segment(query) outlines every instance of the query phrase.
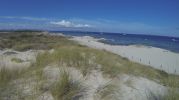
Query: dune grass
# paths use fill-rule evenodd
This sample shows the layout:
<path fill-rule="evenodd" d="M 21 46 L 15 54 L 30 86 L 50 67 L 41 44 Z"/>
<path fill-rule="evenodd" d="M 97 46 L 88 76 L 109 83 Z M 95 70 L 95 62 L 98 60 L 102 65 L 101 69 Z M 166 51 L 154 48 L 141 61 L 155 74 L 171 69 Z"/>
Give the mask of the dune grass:
<path fill-rule="evenodd" d="M 166 85 L 170 87 L 166 87 L 168 88 L 168 91 L 163 95 L 161 95 L 153 93 L 153 91 L 147 91 L 150 93 L 146 94 L 146 95 L 148 99 L 149 100 L 178 100 L 179 96 L 179 89 L 178 85 L 179 85 L 178 81 L 178 77 L 176 76 L 171 76 L 167 77 L 163 80 Z"/>
<path fill-rule="evenodd" d="M 46 65 L 52 64 L 56 64 L 60 66 L 64 66 L 73 67 L 79 68 L 81 71 L 82 69 L 82 71 L 84 75 L 87 74 L 88 70 L 94 67 L 95 64 L 94 63 L 90 63 L 89 58 L 90 60 L 90 54 L 92 53 L 88 52 L 88 49 L 85 49 L 87 50 L 81 48 L 77 46 L 78 47 L 72 46 L 65 46 L 57 49 L 52 53 L 46 52 L 42 54 L 39 54 L 37 57 L 37 61 L 36 66 L 41 67 L 48 66 Z M 86 51 L 83 51 L 84 50 Z"/>
<path fill-rule="evenodd" d="M 142 64 L 132 62 L 117 55 L 104 51 L 94 49 L 86 47 L 76 46 L 64 46 L 57 49 L 52 53 L 47 52 L 43 54 L 39 54 L 37 57 L 37 65 L 40 66 L 44 66 L 50 64 L 57 64 L 69 67 L 75 67 L 81 70 L 83 74 L 84 75 L 85 75 L 93 69 L 100 67 L 103 73 L 106 74 L 111 75 L 109 76 L 114 77 L 121 73 L 129 74 L 139 76 L 148 78 L 164 85 L 170 86 L 169 81 L 164 81 L 167 79 L 165 78 L 170 79 L 175 77 L 177 79 L 175 80 L 179 80 L 179 77 L 174 75 L 167 74 L 167 73 L 153 68 L 149 66 L 141 65 Z M 179 87 L 178 81 L 177 81 L 176 85 L 176 87 Z"/>
<path fill-rule="evenodd" d="M 16 79 L 22 75 L 23 71 L 21 70 L 15 69 L 17 70 L 12 70 L 8 69 L 5 67 L 1 67 L 0 72 L 0 89 L 1 87 L 5 87 L 5 85 L 6 85 L 11 81 L 15 79 Z"/>
<path fill-rule="evenodd" d="M 106 83 L 108 84 L 105 84 L 101 86 L 99 86 L 95 94 L 97 100 L 99 99 L 100 100 L 107 100 L 111 99 L 113 100 L 117 100 L 120 98 L 116 95 L 121 93 L 119 93 L 120 89 L 120 88 L 113 84 Z"/>
<path fill-rule="evenodd" d="M 11 61 L 13 62 L 20 63 L 24 62 L 24 61 L 18 58 L 12 58 Z"/>
<path fill-rule="evenodd" d="M 179 91 L 175 89 L 172 89 L 168 91 L 170 92 L 163 97 L 165 99 L 160 99 L 163 100 L 178 100 L 179 96 Z"/>
<path fill-rule="evenodd" d="M 0 75 L 0 100 L 36 100 L 35 98 L 39 96 L 40 95 L 37 95 L 41 93 L 40 88 L 41 85 L 43 85 L 39 82 L 42 81 L 38 79 L 34 79 L 33 78 L 37 78 L 33 76 L 32 75 L 33 72 L 31 72 L 31 76 L 26 77 L 28 76 L 27 75 L 26 71 L 28 71 L 24 69 L 22 70 L 11 70 L 4 68 L 2 70 L 1 68 Z M 29 91 L 27 90 L 33 90 L 33 92 Z M 29 79 L 31 79 L 32 78 L 33 80 L 29 81 Z M 31 89 L 29 89 L 25 87 L 29 87 Z M 23 92 L 26 91 L 27 93 Z M 31 85 L 32 84 L 34 85 Z"/>
<path fill-rule="evenodd" d="M 81 85 L 80 81 L 76 81 L 71 79 L 69 73 L 68 73 L 64 71 L 63 71 L 60 78 L 56 84 L 54 86 L 51 91 L 52 91 L 52 93 L 56 100 L 77 100 L 81 97 L 82 97 L 85 92 L 85 88 Z"/>
<path fill-rule="evenodd" d="M 25 32 L 21 31 L 23 32 L 13 32 L 5 33 L 1 33 L 0 36 L 2 39 L 0 41 L 0 48 L 9 48 L 19 51 L 23 51 L 31 49 L 40 50 L 38 49 L 42 50 L 46 50 L 62 46 L 67 45 L 74 45 L 74 43 L 70 41 L 68 41 L 66 37 L 58 36 L 52 36 L 38 32 Z"/>
<path fill-rule="evenodd" d="M 175 77 L 171 77 L 166 79 L 166 81 L 165 79 L 166 83 L 168 83 L 170 87 L 169 88 L 168 95 L 167 93 L 164 97 L 164 100 L 178 100 L 179 98 L 179 91 L 178 84 L 179 86 L 178 79 L 175 75 Z M 177 87 L 177 88 L 176 89 L 176 87 Z"/>

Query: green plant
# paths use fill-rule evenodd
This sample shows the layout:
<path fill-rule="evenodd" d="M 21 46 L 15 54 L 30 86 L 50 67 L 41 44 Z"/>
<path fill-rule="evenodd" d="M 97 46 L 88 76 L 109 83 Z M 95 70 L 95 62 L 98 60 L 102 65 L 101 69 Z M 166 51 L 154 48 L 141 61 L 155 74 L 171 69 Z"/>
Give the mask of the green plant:
<path fill-rule="evenodd" d="M 2 86 L 7 85 L 8 82 L 17 78 L 21 75 L 22 71 L 20 70 L 10 70 L 4 67 L 3 66 L 0 70 L 0 87 L 4 87 Z"/>
<path fill-rule="evenodd" d="M 75 81 L 71 79 L 69 74 L 68 73 L 64 71 L 61 75 L 60 79 L 58 81 L 55 85 L 52 90 L 53 95 L 56 99 L 57 100 L 72 100 L 76 98 L 76 99 L 82 97 L 84 92 L 85 92 L 85 90 L 80 82 L 81 81 Z"/>
<path fill-rule="evenodd" d="M 163 100 L 178 100 L 179 98 L 179 87 L 178 89 L 179 82 L 177 81 L 177 77 L 170 77 L 169 79 L 169 76 L 166 80 L 166 83 L 169 84 L 170 88 L 169 86 L 168 95 L 167 93 L 164 97 L 165 99 Z"/>

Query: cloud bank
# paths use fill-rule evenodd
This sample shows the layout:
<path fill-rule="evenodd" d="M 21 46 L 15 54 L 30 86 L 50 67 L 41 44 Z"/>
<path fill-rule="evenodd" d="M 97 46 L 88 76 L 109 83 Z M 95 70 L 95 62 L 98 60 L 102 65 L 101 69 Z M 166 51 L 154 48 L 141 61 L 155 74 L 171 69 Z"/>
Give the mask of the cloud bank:
<path fill-rule="evenodd" d="M 175 36 L 179 36 L 179 27 L 174 25 L 175 26 L 167 25 L 160 26 L 158 25 L 153 25 L 141 22 L 128 22 L 104 19 L 92 19 L 94 20 L 80 19 L 73 18 L 66 20 L 67 19 L 53 18 L 46 18 L 30 17 L 4 16 L 0 16 L 0 30 L 3 29 L 35 29 L 54 30 L 74 30 L 87 31 L 106 32 L 128 33 L 143 34 L 147 34 L 164 35 Z"/>
<path fill-rule="evenodd" d="M 74 23 L 70 21 L 62 20 L 60 21 L 54 21 L 50 22 L 51 24 L 58 25 L 62 27 L 69 27 L 82 28 L 88 28 L 92 27 L 92 26 L 88 24 L 84 24 Z"/>
<path fill-rule="evenodd" d="M 47 18 L 43 18 L 29 17 L 24 17 L 10 16 L 0 16 L 0 18 L 5 19 L 12 19 L 21 20 L 25 20 L 38 21 L 44 21 L 51 20 Z"/>

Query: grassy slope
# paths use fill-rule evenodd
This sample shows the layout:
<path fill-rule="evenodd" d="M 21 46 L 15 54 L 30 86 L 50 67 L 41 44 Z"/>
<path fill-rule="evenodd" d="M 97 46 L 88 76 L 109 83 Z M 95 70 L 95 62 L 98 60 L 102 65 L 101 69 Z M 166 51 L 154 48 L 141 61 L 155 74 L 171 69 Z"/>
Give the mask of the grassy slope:
<path fill-rule="evenodd" d="M 1 39 L 0 40 L 0 48 L 11 48 L 20 51 L 22 51 L 30 49 L 50 49 L 54 48 L 56 50 L 52 53 L 46 52 L 37 56 L 37 62 L 30 67 L 29 69 L 22 73 L 18 73 L 18 77 L 14 77 L 15 73 L 17 73 L 17 72 L 8 71 L 4 69 L 0 71 L 0 82 L 3 84 L 0 84 L 0 89 L 3 89 L 5 84 L 7 85 L 5 89 L 9 88 L 8 87 L 7 83 L 8 83 L 13 80 L 21 78 L 37 77 L 39 81 L 40 80 L 44 80 L 42 77 L 42 71 L 45 66 L 53 64 L 57 64 L 60 66 L 75 67 L 81 70 L 83 74 L 84 75 L 85 75 L 93 69 L 100 67 L 105 75 L 109 75 L 112 77 L 114 77 L 119 74 L 122 73 L 145 77 L 165 85 L 173 87 L 179 87 L 179 77 L 174 75 L 170 75 L 162 71 L 157 70 L 148 66 L 143 65 L 136 63 L 130 61 L 125 58 L 119 56 L 105 51 L 102 51 L 82 46 L 77 44 L 72 41 L 70 41 L 66 38 L 59 36 L 54 36 L 44 35 L 34 32 L 16 32 L 12 33 L 8 33 L 0 34 Z M 52 90 L 54 95 L 60 98 L 65 98 L 60 94 L 58 94 L 56 89 L 60 90 L 57 86 L 57 88 Z M 62 86 L 67 86 L 59 82 L 58 86 L 59 84 L 60 88 Z M 68 83 L 68 77 L 64 81 Z M 71 92 L 68 91 L 70 95 Z"/>
<path fill-rule="evenodd" d="M 56 37 L 58 36 L 50 36 L 44 35 L 40 33 L 36 32 L 13 32 L 9 33 L 0 33 L 0 48 L 11 48 L 15 50 L 22 51 L 28 50 L 31 49 L 41 49 L 45 50 L 53 48 L 62 46 L 67 45 L 73 45 L 73 42 L 68 41 L 66 38 L 60 36 Z"/>

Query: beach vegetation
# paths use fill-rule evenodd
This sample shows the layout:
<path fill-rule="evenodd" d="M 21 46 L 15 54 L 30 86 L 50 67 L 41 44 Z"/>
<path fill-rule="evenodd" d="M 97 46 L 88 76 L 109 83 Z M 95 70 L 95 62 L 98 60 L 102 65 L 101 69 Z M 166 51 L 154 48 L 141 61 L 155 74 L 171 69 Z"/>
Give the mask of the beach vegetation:
<path fill-rule="evenodd" d="M 167 78 L 171 79 L 169 78 L 175 77 L 178 81 L 179 79 L 179 77 L 175 75 L 167 74 L 166 72 L 153 68 L 152 67 L 129 61 L 127 59 L 123 59 L 123 58 L 117 55 L 104 51 L 94 49 L 86 47 L 72 46 L 65 46 L 57 49 L 52 53 L 47 52 L 45 53 L 39 54 L 37 57 L 37 62 L 38 66 L 44 66 L 50 64 L 56 64 L 65 66 L 70 67 L 75 67 L 82 71 L 83 74 L 85 75 L 93 69 L 100 68 L 104 75 L 105 74 L 110 75 L 110 77 L 115 77 L 120 74 L 122 73 L 124 74 L 128 74 L 147 78 L 157 82 L 166 86 L 170 86 L 169 82 L 165 80 Z M 176 87 L 179 87 L 179 85 L 177 82 Z"/>
<path fill-rule="evenodd" d="M 115 94 L 120 94 L 119 90 L 120 92 L 120 88 L 115 85 L 109 83 L 105 83 L 107 84 L 104 84 L 98 87 L 95 94 L 95 98 L 99 99 L 100 100 L 107 100 L 111 99 L 113 100 L 117 100 L 120 98 Z"/>
<path fill-rule="evenodd" d="M 25 62 L 21 59 L 17 58 L 12 58 L 11 61 L 13 62 L 20 63 Z"/>
<path fill-rule="evenodd" d="M 69 73 L 65 71 L 63 71 L 60 76 L 61 76 L 59 80 L 58 79 L 58 83 L 57 81 L 52 89 L 51 88 L 52 93 L 56 100 L 74 100 L 78 99 L 77 100 L 81 97 L 82 97 L 85 92 L 85 88 L 83 87 L 81 82 L 80 81 L 71 79 Z"/>
<path fill-rule="evenodd" d="M 149 100 L 178 100 L 179 96 L 179 94 L 178 81 L 176 77 L 170 77 L 169 79 L 169 77 L 165 79 L 166 84 L 168 84 L 169 88 L 168 86 L 168 91 L 162 95 L 153 93 L 153 91 L 148 91 L 148 95 L 146 92 L 146 95 L 148 99 Z"/>
<path fill-rule="evenodd" d="M 17 79 L 21 74 L 22 76 L 22 70 L 17 70 L 19 69 L 13 70 L 8 69 L 5 67 L 1 67 L 0 70 L 0 88 L 3 87 L 9 83 L 7 82 L 13 81 L 11 80 Z"/>
<path fill-rule="evenodd" d="M 6 48 L 13 49 L 19 51 L 24 51 L 32 49 L 37 50 L 47 50 L 58 47 L 66 45 L 73 45 L 76 43 L 69 41 L 66 37 L 60 36 L 51 36 L 53 35 L 49 36 L 49 35 L 37 32 L 33 32 L 34 31 L 30 32 L 15 32 L 5 33 L 1 33 L 0 36 L 2 38 L 0 42 L 0 48 Z"/>

